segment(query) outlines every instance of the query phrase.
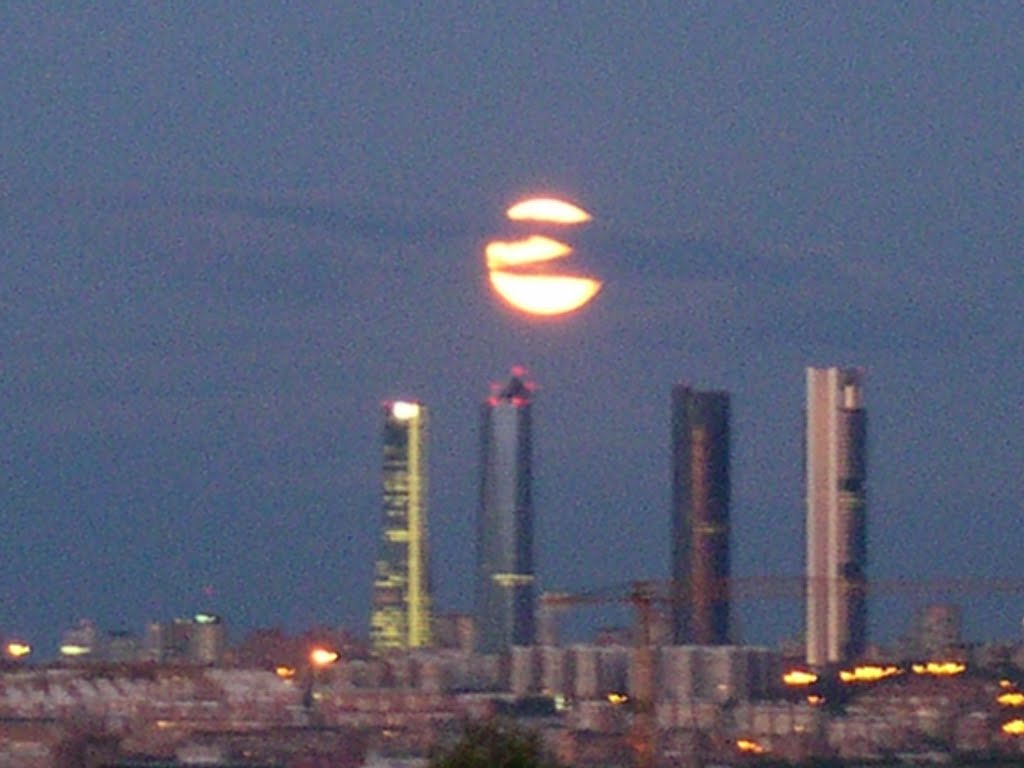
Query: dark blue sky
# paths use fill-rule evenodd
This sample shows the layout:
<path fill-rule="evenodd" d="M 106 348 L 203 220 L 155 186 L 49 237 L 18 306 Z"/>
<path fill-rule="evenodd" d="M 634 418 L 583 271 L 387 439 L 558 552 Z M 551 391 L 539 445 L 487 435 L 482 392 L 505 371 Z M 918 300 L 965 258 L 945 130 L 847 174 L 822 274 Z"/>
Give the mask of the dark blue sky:
<path fill-rule="evenodd" d="M 0 484 L 0 631 L 20 632 L 51 649 L 61 627 L 84 615 L 128 630 L 200 608 L 220 610 L 234 626 L 366 625 L 378 516 L 380 401 L 415 396 L 432 408 L 431 537 L 438 608 L 470 609 L 480 401 L 514 363 L 526 364 L 541 387 L 535 408 L 539 571 L 544 586 L 570 589 L 668 575 L 669 388 L 680 380 L 733 393 L 735 570 L 739 576 L 799 574 L 803 566 L 801 435 L 805 365 L 854 364 L 867 367 L 870 423 L 870 575 L 875 579 L 1022 578 L 1024 256 L 1024 9 L 1018 4 L 659 4 L 646 11 L 596 3 L 391 3 L 343 11 L 339 5 L 244 3 L 96 6 L 8 5 L 0 19 Z M 481 250 L 509 203 L 534 191 L 565 195 L 595 213 L 579 255 L 608 285 L 591 306 L 570 318 L 532 323 L 506 310 L 487 292 Z M 965 591 L 940 595 L 895 593 L 872 602 L 877 637 L 903 631 L 906 609 L 933 596 L 963 601 L 972 637 L 1019 637 L 1024 595 Z M 802 631 L 802 606 L 796 598 L 738 604 L 745 638 L 770 643 Z"/>

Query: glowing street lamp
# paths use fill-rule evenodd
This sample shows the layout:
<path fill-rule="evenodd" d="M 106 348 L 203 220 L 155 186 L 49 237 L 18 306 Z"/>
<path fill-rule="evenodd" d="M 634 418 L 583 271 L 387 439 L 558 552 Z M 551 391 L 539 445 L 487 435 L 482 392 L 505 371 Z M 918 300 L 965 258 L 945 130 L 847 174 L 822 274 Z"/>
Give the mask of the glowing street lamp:
<path fill-rule="evenodd" d="M 321 647 L 314 647 L 309 654 L 309 660 L 314 669 L 321 669 L 330 665 L 338 660 L 339 654 L 335 651 Z"/>
<path fill-rule="evenodd" d="M 1018 718 L 1004 723 L 1001 728 L 1002 732 L 1008 735 L 1016 736 L 1020 736 L 1024 735 L 1024 719 L 1020 719 Z"/>
<path fill-rule="evenodd" d="M 761 744 L 754 740 L 741 738 L 736 741 L 736 745 L 739 751 L 746 754 L 761 755 L 767 751 Z"/>
<path fill-rule="evenodd" d="M 29 644 L 16 641 L 10 641 L 5 645 L 4 650 L 5 654 L 10 658 L 16 660 L 23 659 L 31 653 L 32 649 Z"/>
<path fill-rule="evenodd" d="M 839 670 L 839 676 L 840 680 L 845 683 L 876 682 L 880 680 L 902 674 L 903 670 L 894 665 L 880 666 L 882 665 L 859 665 L 850 670 Z"/>
<path fill-rule="evenodd" d="M 801 687 L 811 685 L 818 681 L 818 675 L 811 672 L 799 669 L 795 669 L 787 672 L 783 675 L 783 681 L 785 685 L 795 687 Z"/>
<path fill-rule="evenodd" d="M 1020 707 L 1024 706 L 1024 693 L 1013 691 L 1007 691 L 997 697 L 997 701 L 1000 705 L 1008 707 Z"/>
<path fill-rule="evenodd" d="M 316 702 L 320 697 L 320 693 L 316 690 L 318 675 L 321 671 L 338 661 L 340 655 L 335 651 L 322 646 L 313 647 L 308 656 L 309 665 L 308 670 L 308 680 L 303 695 L 303 704 L 310 713 L 310 717 L 319 720 L 320 714 L 316 710 Z"/>
<path fill-rule="evenodd" d="M 949 677 L 961 674 L 966 671 L 966 666 L 963 662 L 949 661 L 930 661 L 926 663 L 916 663 L 912 665 L 912 670 L 915 674 L 942 677 Z"/>

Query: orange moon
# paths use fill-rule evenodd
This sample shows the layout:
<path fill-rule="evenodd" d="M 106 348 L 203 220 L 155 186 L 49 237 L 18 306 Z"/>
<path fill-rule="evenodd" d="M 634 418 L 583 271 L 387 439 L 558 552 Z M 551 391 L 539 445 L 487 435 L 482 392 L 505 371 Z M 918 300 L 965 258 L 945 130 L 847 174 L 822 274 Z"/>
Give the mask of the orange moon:
<path fill-rule="evenodd" d="M 528 314 L 542 316 L 557 316 L 577 310 L 589 302 L 602 289 L 601 281 L 588 277 L 543 271 L 543 265 L 566 257 L 574 251 L 568 244 L 546 236 L 534 234 L 515 241 L 493 241 L 487 244 L 485 253 L 490 285 L 500 298 L 512 307 Z M 552 198 L 532 198 L 518 203 L 509 208 L 505 215 L 512 221 L 536 222 L 567 226 L 584 223 L 592 219 L 588 212 L 568 202 Z"/>

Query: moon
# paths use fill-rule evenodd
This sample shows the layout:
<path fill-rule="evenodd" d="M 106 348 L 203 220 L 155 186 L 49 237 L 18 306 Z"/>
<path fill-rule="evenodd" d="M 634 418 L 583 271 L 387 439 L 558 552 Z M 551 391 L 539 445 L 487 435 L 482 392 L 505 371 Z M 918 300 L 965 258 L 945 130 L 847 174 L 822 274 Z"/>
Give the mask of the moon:
<path fill-rule="evenodd" d="M 509 219 L 515 221 L 535 221 L 562 224 L 579 224 L 592 220 L 591 214 L 579 207 L 566 201 L 552 198 L 532 198 L 520 202 L 510 207 L 506 214 Z"/>
<path fill-rule="evenodd" d="M 515 309 L 531 315 L 544 316 L 558 316 L 577 310 L 593 299 L 602 287 L 602 282 L 592 277 L 551 272 L 546 269 L 551 262 L 565 258 L 573 252 L 572 246 L 545 235 L 533 234 L 518 240 L 508 241 L 495 240 L 487 244 L 485 253 L 490 285 L 500 298 Z M 568 226 L 585 223 L 593 219 L 588 212 L 569 202 L 553 198 L 532 198 L 515 204 L 506 211 L 508 220 L 553 224 L 559 226 Z"/>
<path fill-rule="evenodd" d="M 591 300 L 601 288 L 601 283 L 593 279 L 580 277 L 555 275 L 520 275 L 497 271 L 492 271 L 489 277 L 491 285 L 499 296 L 514 307 L 529 314 L 544 316 L 561 315 L 578 309 Z"/>

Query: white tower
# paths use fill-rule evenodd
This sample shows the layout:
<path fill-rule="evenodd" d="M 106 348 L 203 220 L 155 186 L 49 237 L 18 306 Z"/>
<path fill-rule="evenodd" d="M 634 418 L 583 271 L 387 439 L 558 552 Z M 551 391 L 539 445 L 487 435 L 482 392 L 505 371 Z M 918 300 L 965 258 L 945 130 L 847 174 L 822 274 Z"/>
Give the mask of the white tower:
<path fill-rule="evenodd" d="M 816 666 L 848 660 L 862 654 L 866 641 L 866 416 L 862 401 L 862 372 L 859 368 L 807 368 L 807 391 L 805 457 L 807 517 L 806 522 L 806 651 L 808 664 Z"/>

